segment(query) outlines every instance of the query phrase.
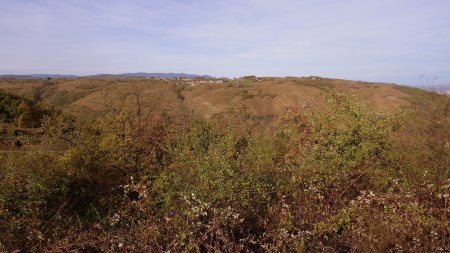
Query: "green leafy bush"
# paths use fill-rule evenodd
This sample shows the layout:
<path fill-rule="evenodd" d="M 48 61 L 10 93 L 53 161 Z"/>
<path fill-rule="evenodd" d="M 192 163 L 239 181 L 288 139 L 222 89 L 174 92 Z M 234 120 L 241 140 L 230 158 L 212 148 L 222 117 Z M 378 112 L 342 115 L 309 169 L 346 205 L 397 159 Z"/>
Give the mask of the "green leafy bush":
<path fill-rule="evenodd" d="M 399 252 L 403 251 L 436 252 L 449 250 L 448 224 L 450 184 L 445 166 L 450 156 L 442 139 L 448 135 L 433 119 L 447 125 L 447 115 L 439 109 L 433 117 L 405 114 L 405 118 L 392 118 L 380 113 L 371 112 L 352 96 L 330 92 L 326 109 L 311 115 L 304 115 L 295 108 L 288 110 L 283 125 L 273 131 L 263 131 L 240 125 L 224 128 L 189 113 L 155 110 L 145 115 L 138 114 L 133 107 L 109 111 L 90 124 L 62 114 L 48 118 L 44 125 L 42 143 L 22 153 L 10 153 L 0 160 L 0 243 L 5 250 L 20 250 L 34 252 L 140 252 L 144 251 L 199 252 Z M 414 126 L 424 137 L 421 141 L 428 141 L 426 159 L 418 156 L 401 135 Z M 407 118 L 424 120 L 423 125 L 415 126 Z M 426 169 L 419 175 L 410 175 L 419 171 L 419 165 Z M 438 170 L 444 171 L 440 178 L 436 176 Z M 432 147 L 433 142 L 443 146 Z"/>

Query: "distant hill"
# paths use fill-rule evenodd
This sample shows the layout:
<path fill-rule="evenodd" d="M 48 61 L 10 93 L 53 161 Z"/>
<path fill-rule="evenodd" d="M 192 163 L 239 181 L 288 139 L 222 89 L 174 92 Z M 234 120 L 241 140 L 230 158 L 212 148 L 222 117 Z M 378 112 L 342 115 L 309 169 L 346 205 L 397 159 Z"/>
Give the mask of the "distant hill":
<path fill-rule="evenodd" d="M 103 74 L 91 75 L 88 77 L 100 77 L 104 76 L 113 77 L 150 77 L 171 78 L 200 78 L 198 77 L 207 78 L 213 78 L 212 76 L 206 75 L 202 75 L 182 73 L 157 73 L 137 72 L 132 73 L 110 74 Z M 75 75 L 53 74 L 29 74 L 27 75 L 0 75 L 0 78 L 10 78 L 23 79 L 44 78 L 76 78 L 84 76 Z"/>
<path fill-rule="evenodd" d="M 206 75 L 189 74 L 185 73 L 149 73 L 141 72 L 138 72 L 134 73 L 126 73 L 115 75 L 116 76 L 120 76 L 139 77 L 151 77 L 170 78 L 196 78 L 200 77 L 205 78 L 213 78 L 212 76 Z"/>
<path fill-rule="evenodd" d="M 72 75 L 56 74 L 32 74 L 28 76 L 31 76 L 33 78 L 75 78 L 80 77 L 76 75 Z"/>
<path fill-rule="evenodd" d="M 23 79 L 31 79 L 36 78 L 30 75 L 0 75 L 0 78 L 8 78 Z"/>
<path fill-rule="evenodd" d="M 26 79 L 45 78 L 77 78 L 81 76 L 73 75 L 54 74 L 35 74 L 19 75 L 9 74 L 7 75 L 0 75 L 0 78 L 7 78 Z"/>

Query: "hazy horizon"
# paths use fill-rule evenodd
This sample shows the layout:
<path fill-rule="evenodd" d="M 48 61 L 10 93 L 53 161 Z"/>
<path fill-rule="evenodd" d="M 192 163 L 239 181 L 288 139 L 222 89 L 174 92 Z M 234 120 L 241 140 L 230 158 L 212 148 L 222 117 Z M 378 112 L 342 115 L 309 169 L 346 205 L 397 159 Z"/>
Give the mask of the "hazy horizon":
<path fill-rule="evenodd" d="M 3 0 L 0 12 L 0 74 L 69 74 L 78 75 L 111 74 L 138 72 L 184 73 L 225 77 L 235 77 L 247 75 L 268 76 L 318 76 L 347 79 L 419 85 L 421 74 L 424 83 L 437 77 L 435 85 L 450 84 L 450 26 L 450 1 L 349 1 L 258 1 L 254 0 L 236 1 L 110 1 L 17 1 Z"/>

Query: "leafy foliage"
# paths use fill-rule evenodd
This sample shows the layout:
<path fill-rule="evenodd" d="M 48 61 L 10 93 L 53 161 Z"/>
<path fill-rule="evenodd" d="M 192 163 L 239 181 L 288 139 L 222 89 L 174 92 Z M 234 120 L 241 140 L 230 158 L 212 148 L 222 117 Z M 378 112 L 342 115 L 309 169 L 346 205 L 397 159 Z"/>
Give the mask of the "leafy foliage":
<path fill-rule="evenodd" d="M 29 126 L 35 125 L 39 125 L 40 121 L 43 119 L 44 115 L 48 115 L 51 111 L 47 107 L 42 104 L 37 104 L 32 101 L 22 97 L 5 92 L 0 90 L 0 122 L 5 123 L 11 123 L 15 122 L 18 124 L 19 128 Z"/>
<path fill-rule="evenodd" d="M 82 122 L 75 118 L 61 114 L 48 118 L 42 129 L 44 136 L 41 142 L 24 153 L 13 153 L 0 160 L 0 243 L 5 250 L 63 252 L 74 251 L 97 252 L 140 252 L 144 251 L 201 252 L 350 252 L 399 252 L 403 251 L 436 252 L 449 250 L 449 203 L 450 186 L 448 164 L 450 154 L 440 138 L 447 138 L 447 132 L 433 125 L 433 119 L 448 123 L 448 115 L 438 110 L 435 117 L 426 118 L 421 115 L 413 116 L 424 121 L 423 126 L 417 127 L 432 155 L 424 159 L 416 156 L 411 145 L 397 137 L 413 127 L 408 114 L 400 120 L 370 111 L 354 97 L 331 91 L 328 95 L 328 109 L 308 116 L 295 107 L 288 110 L 281 126 L 273 131 L 250 131 L 246 121 L 223 128 L 185 111 L 172 112 L 157 108 L 145 115 L 132 106 L 106 113 L 91 123 Z M 440 169 L 442 177 L 428 176 Z M 420 169 L 422 176 L 412 175 Z M 431 143 L 442 143 L 437 147 L 432 147 Z"/>

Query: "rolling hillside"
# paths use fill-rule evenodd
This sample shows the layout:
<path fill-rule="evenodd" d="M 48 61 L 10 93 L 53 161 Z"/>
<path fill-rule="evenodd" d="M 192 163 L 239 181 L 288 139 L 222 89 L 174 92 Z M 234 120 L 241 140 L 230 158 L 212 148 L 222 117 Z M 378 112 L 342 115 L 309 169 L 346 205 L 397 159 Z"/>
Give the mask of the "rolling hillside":
<path fill-rule="evenodd" d="M 450 229 L 450 97 L 405 86 L 314 77 L 286 78 L 248 76 L 236 79 L 180 78 L 127 78 L 105 77 L 41 79 L 0 79 L 2 120 L 0 139 L 0 251 L 13 252 L 346 252 L 449 252 Z"/>
<path fill-rule="evenodd" d="M 169 109 L 183 106 L 193 110 L 209 118 L 218 116 L 230 110 L 245 106 L 255 118 L 270 120 L 282 115 L 288 107 L 299 107 L 308 112 L 314 111 L 323 105 L 325 92 L 331 89 L 354 94 L 367 103 L 375 110 L 382 110 L 392 114 L 397 113 L 404 107 L 410 106 L 414 99 L 411 94 L 415 93 L 414 89 L 390 84 L 374 83 L 314 77 L 293 78 L 295 77 L 277 78 L 267 77 L 261 78 L 251 77 L 236 79 L 218 79 L 156 78 L 127 78 L 123 79 L 92 77 L 90 78 L 68 78 L 48 80 L 44 79 L 16 79 L 8 78 L 0 79 L 0 89 L 33 99 L 38 99 L 44 102 L 58 107 L 64 111 L 74 113 L 81 112 L 93 115 L 103 111 L 113 103 L 117 103 L 117 96 L 135 93 L 137 92 L 144 104 L 158 103 Z"/>

